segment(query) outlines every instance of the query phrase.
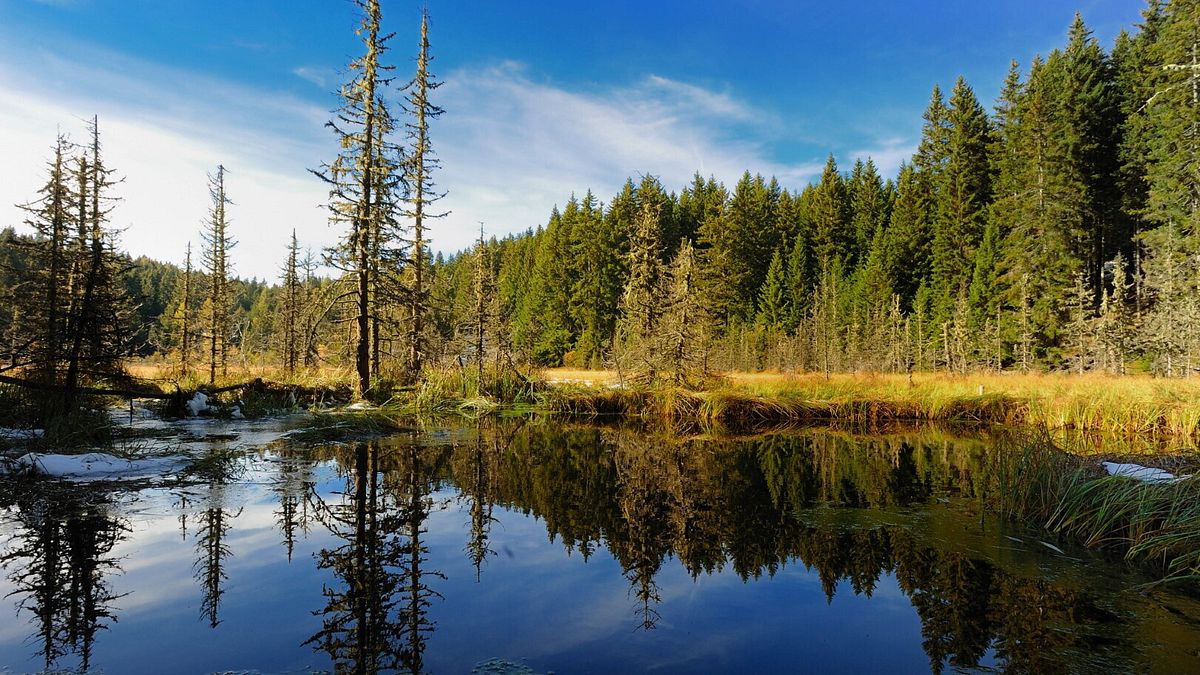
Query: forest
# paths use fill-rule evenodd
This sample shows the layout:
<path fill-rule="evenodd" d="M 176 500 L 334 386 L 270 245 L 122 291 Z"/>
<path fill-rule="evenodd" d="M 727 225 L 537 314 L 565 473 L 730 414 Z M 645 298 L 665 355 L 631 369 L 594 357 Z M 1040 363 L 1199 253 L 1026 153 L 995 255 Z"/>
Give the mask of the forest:
<path fill-rule="evenodd" d="M 238 232 L 227 226 L 226 207 L 238 189 L 218 165 L 210 176 L 211 207 L 198 251 L 181 251 L 182 265 L 122 253 L 110 217 L 119 169 L 104 163 L 99 119 L 90 121 L 84 143 L 54 138 L 44 165 L 45 187 L 23 207 L 29 217 L 0 233 L 0 293 L 8 310 L 0 314 L 0 369 L 68 388 L 117 376 L 133 356 L 214 382 L 231 368 L 271 365 L 289 372 L 353 368 L 358 393 L 414 381 L 434 368 L 554 366 L 609 369 L 649 381 L 698 386 L 708 373 L 736 370 L 843 372 L 1099 371 L 1188 377 L 1195 370 L 1200 344 L 1200 157 L 1196 145 L 1200 122 L 1200 7 L 1191 1 L 1148 2 L 1142 21 L 1105 48 L 1077 14 L 1060 49 L 1013 64 L 990 113 L 965 80 L 932 87 L 918 149 L 895 176 L 882 176 L 871 159 L 828 158 L 819 180 L 793 187 L 747 170 L 733 187 L 699 173 L 686 186 L 664 186 L 649 166 L 605 201 L 582 185 L 535 230 L 498 237 L 482 231 L 473 249 L 448 254 L 434 251 L 442 195 L 430 130 L 439 115 L 426 15 L 411 81 L 395 74 L 378 2 L 362 0 L 363 55 L 352 62 L 329 126 L 342 151 L 312 173 L 329 186 L 328 215 L 344 236 L 337 248 L 312 250 L 293 237 L 279 243 L 280 278 L 238 280 L 227 259 Z"/>

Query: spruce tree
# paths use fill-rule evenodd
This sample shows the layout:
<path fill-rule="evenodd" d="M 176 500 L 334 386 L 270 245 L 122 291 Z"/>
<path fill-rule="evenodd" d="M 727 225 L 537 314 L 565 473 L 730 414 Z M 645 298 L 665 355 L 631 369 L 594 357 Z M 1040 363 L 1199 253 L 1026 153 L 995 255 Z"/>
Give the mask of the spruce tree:
<path fill-rule="evenodd" d="M 812 224 L 812 249 L 817 269 L 823 272 L 831 267 L 836 259 L 843 267 L 850 258 L 850 247 L 853 240 L 849 227 L 849 204 L 843 179 L 839 173 L 832 153 L 827 159 L 820 181 L 813 190 L 809 209 L 809 217 Z"/>
<path fill-rule="evenodd" d="M 579 221 L 576 225 L 570 251 L 576 273 L 571 289 L 570 312 L 579 332 L 574 348 L 581 363 L 591 366 L 599 366 L 615 329 L 624 277 L 624 262 L 621 255 L 627 233 L 619 227 L 617 218 L 606 217 L 589 189 L 579 207 Z"/>
<path fill-rule="evenodd" d="M 1065 330 L 1074 277 L 1085 267 L 1075 244 L 1082 240 L 1082 213 L 1077 169 L 1064 145 L 1061 116 L 1057 115 L 1052 70 L 1036 58 L 1011 117 L 1001 128 L 1002 144 L 999 172 L 1000 193 L 992 206 L 990 215 L 1004 233 L 1000 265 L 1006 303 L 1021 308 L 1018 298 L 1024 296 L 1031 304 L 1026 307 L 1028 324 L 1013 328 L 1023 340 L 1027 340 L 1031 358 L 1047 357 L 1055 361 L 1063 356 Z"/>
<path fill-rule="evenodd" d="M 785 328 L 790 317 L 791 311 L 789 304 L 785 272 L 783 251 L 782 247 L 777 248 L 773 256 L 765 279 L 759 293 L 757 323 L 771 331 L 778 331 Z"/>
<path fill-rule="evenodd" d="M 787 327 L 790 332 L 796 330 L 806 318 L 809 310 L 813 283 L 812 271 L 806 239 L 802 234 L 797 234 L 794 238 L 788 254 L 785 279 L 786 283 L 786 294 L 785 303 L 788 309 Z"/>
<path fill-rule="evenodd" d="M 192 323 L 193 313 L 192 304 L 195 282 L 192 261 L 192 248 L 190 240 L 186 247 L 184 268 L 181 275 L 176 289 L 175 314 L 178 337 L 180 365 L 180 371 L 185 377 L 189 371 L 190 363 L 193 347 L 191 339 L 194 328 Z"/>
<path fill-rule="evenodd" d="M 444 217 L 446 213 L 432 213 L 429 208 L 446 194 L 438 193 L 433 182 L 433 172 L 441 165 L 432 149 L 429 130 L 430 122 L 442 114 L 443 110 L 431 102 L 429 95 L 441 85 L 430 70 L 432 58 L 428 36 L 429 15 L 427 10 L 423 12 L 416 75 L 406 88 L 405 103 L 410 119 L 407 123 L 410 144 L 406 166 L 406 181 L 409 191 L 407 216 L 411 219 L 408 235 L 409 253 L 407 268 L 409 272 L 407 293 L 409 314 L 409 331 L 406 366 L 406 373 L 409 379 L 420 377 L 426 357 L 426 326 L 429 309 L 429 293 L 424 277 L 428 263 L 426 247 L 428 239 L 426 220 Z"/>
<path fill-rule="evenodd" d="M 912 164 L 903 164 L 900 169 L 897 184 L 894 205 L 891 211 L 886 235 L 889 241 L 886 247 L 887 257 L 883 267 L 891 274 L 891 286 L 901 298 L 902 308 L 911 311 L 919 288 L 929 277 L 931 236 L 927 214 L 930 210 L 928 196 L 919 174 Z"/>
<path fill-rule="evenodd" d="M 1092 307 L 1098 303 L 1102 289 L 1101 266 L 1114 255 L 1127 249 L 1132 235 L 1119 217 L 1120 200 L 1118 190 L 1119 99 L 1115 89 L 1115 72 L 1110 60 L 1083 21 L 1082 16 L 1077 13 L 1068 34 L 1068 44 L 1055 63 L 1058 67 L 1058 109 L 1065 151 L 1075 166 L 1079 182 L 1081 217 L 1081 236 L 1075 255 L 1085 262 L 1086 285 L 1092 296 Z"/>
<path fill-rule="evenodd" d="M 1178 0 L 1167 5 L 1160 35 L 1154 45 L 1153 54 L 1159 68 L 1151 81 L 1153 92 L 1143 108 L 1148 192 L 1145 213 L 1155 227 L 1144 235 L 1147 252 L 1144 268 L 1146 288 L 1154 301 L 1154 307 L 1145 325 L 1145 339 L 1159 356 L 1160 369 L 1167 374 L 1179 373 L 1180 363 L 1189 351 L 1185 328 L 1190 318 L 1188 314 L 1198 289 L 1200 245 L 1200 150 L 1197 143 L 1200 131 L 1200 3 Z"/>
<path fill-rule="evenodd" d="M 98 119 L 94 117 L 88 124 L 90 142 L 78 159 L 75 175 L 78 191 L 73 201 L 77 208 L 78 240 L 76 261 L 68 281 L 69 294 L 72 299 L 68 326 L 69 342 L 62 408 L 68 413 L 75 408 L 78 400 L 77 389 L 82 379 L 94 381 L 122 372 L 121 360 L 129 351 L 131 313 L 120 277 L 122 266 L 115 249 L 115 235 L 108 227 L 110 213 L 116 199 L 108 193 L 118 182 L 102 158 Z"/>
<path fill-rule="evenodd" d="M 280 331 L 282 338 L 282 355 L 286 372 L 290 375 L 294 373 L 301 360 L 303 323 L 304 299 L 299 272 L 299 245 L 294 228 L 288 248 L 282 278 L 282 310 L 279 315 L 282 325 Z"/>
<path fill-rule="evenodd" d="M 209 384 L 215 383 L 218 366 L 224 375 L 227 369 L 227 350 L 230 339 L 232 300 L 228 252 L 236 243 L 230 235 L 226 207 L 232 204 L 225 191 L 225 167 L 218 165 L 216 173 L 209 175 L 209 191 L 212 202 L 206 222 L 206 228 L 202 234 L 204 243 L 202 254 L 207 273 L 207 336 L 209 344 Z"/>
<path fill-rule="evenodd" d="M 53 152 L 53 159 L 49 162 L 47 180 L 36 202 L 20 206 L 28 215 L 26 222 L 39 236 L 28 248 L 29 267 L 24 271 L 31 277 L 22 293 L 15 294 L 13 305 L 25 322 L 14 322 L 14 339 L 9 347 L 10 357 L 14 364 L 28 365 L 36 378 L 54 384 L 61 375 L 60 362 L 65 350 L 67 309 L 71 300 L 63 294 L 67 290 L 68 272 L 73 261 L 70 246 L 71 209 L 73 197 L 69 183 L 69 144 L 65 136 L 59 134 Z"/>
<path fill-rule="evenodd" d="M 699 386 L 707 374 L 706 330 L 709 323 L 696 293 L 697 269 L 695 253 L 690 241 L 684 240 L 665 274 L 664 310 L 658 331 L 658 351 L 662 356 L 662 369 L 673 386 L 692 387 Z"/>
<path fill-rule="evenodd" d="M 855 265 L 865 260 L 869 253 L 875 234 L 888 219 L 890 207 L 888 195 L 882 180 L 873 161 L 869 158 L 864 162 L 860 160 L 856 161 L 850 177 L 848 189 L 851 215 L 850 229 L 855 237 L 853 250 Z"/>
<path fill-rule="evenodd" d="M 619 371 L 638 380 L 653 382 L 660 366 L 654 345 L 662 311 L 662 269 L 661 254 L 662 246 L 658 224 L 658 205 L 649 200 L 640 206 L 634 229 L 630 232 L 629 274 L 621 301 L 621 314 L 614 353 Z"/>
<path fill-rule="evenodd" d="M 936 293 L 935 320 L 949 320 L 960 292 L 964 292 L 969 283 L 976 249 L 982 236 L 985 209 L 990 197 L 990 170 L 988 162 L 989 124 L 983 109 L 964 79 L 960 77 L 952 92 L 946 116 L 945 161 L 935 180 L 935 207 L 931 253 L 932 271 L 931 282 Z"/>
<path fill-rule="evenodd" d="M 364 396 L 371 386 L 372 316 L 382 295 L 375 286 L 384 276 L 373 271 L 379 270 L 379 259 L 387 250 L 393 258 L 397 253 L 394 213 L 400 179 L 396 172 L 398 148 L 387 140 L 387 133 L 395 124 L 384 101 L 383 90 L 391 80 L 386 75 L 393 68 L 383 62 L 390 35 L 381 33 L 380 0 L 354 0 L 362 15 L 360 34 L 365 53 L 350 63 L 351 80 L 340 89 L 341 106 L 326 126 L 335 132 L 342 150 L 334 161 L 313 172 L 330 187 L 328 207 L 331 222 L 348 224 L 340 246 L 329 253 L 329 262 L 346 273 L 347 289 L 343 295 L 352 307 L 352 319 L 355 329 L 352 339 L 358 394 Z"/>

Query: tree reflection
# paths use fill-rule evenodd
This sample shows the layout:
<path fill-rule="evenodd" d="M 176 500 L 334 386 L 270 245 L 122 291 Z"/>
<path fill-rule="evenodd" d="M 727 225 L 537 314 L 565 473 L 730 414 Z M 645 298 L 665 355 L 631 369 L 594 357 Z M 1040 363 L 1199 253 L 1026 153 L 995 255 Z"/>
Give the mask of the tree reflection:
<path fill-rule="evenodd" d="M 97 633 L 116 620 L 115 601 L 121 597 L 112 590 L 109 577 L 122 571 L 112 549 L 128 534 L 128 523 L 116 516 L 108 492 L 75 485 L 48 483 L 22 486 L 15 496 L 12 516 L 17 527 L 0 554 L 0 567 L 8 571 L 13 588 L 11 594 L 18 598 L 18 611 L 29 612 L 35 619 L 35 631 L 30 640 L 37 645 L 46 672 L 65 666 L 59 662 L 70 654 L 78 658 L 78 671 L 88 671 Z"/>
<path fill-rule="evenodd" d="M 203 508 L 194 516 L 196 557 L 193 567 L 196 581 L 202 590 L 200 612 L 211 628 L 216 628 L 220 623 L 219 613 L 221 600 L 225 592 L 224 584 L 228 578 L 226 570 L 227 559 L 232 556 L 232 550 L 226 542 L 233 520 L 242 514 L 242 508 L 233 509 L 229 506 L 226 493 L 227 487 L 222 479 L 213 479 L 207 486 L 202 502 Z"/>
<path fill-rule="evenodd" d="M 318 552 L 318 567 L 331 570 L 340 584 L 325 587 L 326 606 L 319 613 L 322 617 L 322 629 L 306 641 L 330 655 L 338 672 L 372 673 L 383 671 L 423 672 L 424 644 L 434 627 L 427 614 L 432 599 L 438 595 L 427 583 L 442 574 L 425 568 L 429 551 L 422 541 L 426 520 L 435 505 L 430 494 L 438 462 L 427 463 L 422 450 L 414 445 L 388 452 L 373 443 L 354 446 L 352 457 L 338 456 L 340 465 L 347 467 L 347 487 L 340 502 L 329 505 L 310 490 L 317 520 L 344 544 Z"/>
<path fill-rule="evenodd" d="M 1011 571 L 966 548 L 954 548 L 954 537 L 938 538 L 901 526 L 854 521 L 858 509 L 937 508 L 944 496 L 976 496 L 989 487 L 987 446 L 983 442 L 935 437 L 932 441 L 899 436 L 866 439 L 838 433 L 783 434 L 747 440 L 695 440 L 640 429 L 536 427 L 522 430 L 502 451 L 484 461 L 478 446 L 457 449 L 449 478 L 472 497 L 472 524 L 485 501 L 531 513 L 544 520 L 551 539 L 560 539 L 567 550 L 590 554 L 602 540 L 620 564 L 630 584 L 638 628 L 653 629 L 660 620 L 662 593 L 656 581 L 668 556 L 676 556 L 693 577 L 729 567 L 744 579 L 772 575 L 790 563 L 814 570 L 830 603 L 842 588 L 858 595 L 872 596 L 883 575 L 893 575 L 921 619 L 923 644 L 933 670 L 973 668 L 994 656 L 1017 670 L 1062 670 L 1102 641 L 1112 642 L 1111 614 L 1097 608 L 1093 594 Z"/>
<path fill-rule="evenodd" d="M 314 482 L 312 472 L 314 461 L 293 450 L 281 453 L 277 460 L 279 474 L 272 488 L 278 499 L 278 507 L 274 513 L 276 523 L 283 538 L 282 542 L 287 552 L 288 562 L 292 561 L 295 546 L 298 536 L 306 535 L 312 522 L 312 515 L 309 511 L 306 496 L 308 486 Z"/>

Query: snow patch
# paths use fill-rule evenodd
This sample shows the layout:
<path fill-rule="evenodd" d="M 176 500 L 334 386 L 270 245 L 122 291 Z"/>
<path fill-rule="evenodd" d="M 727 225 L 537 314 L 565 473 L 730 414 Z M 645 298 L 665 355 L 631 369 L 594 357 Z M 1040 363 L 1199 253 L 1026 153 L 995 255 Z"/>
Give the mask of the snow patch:
<path fill-rule="evenodd" d="M 0 428 L 0 439 L 5 440 L 24 441 L 28 440 L 39 439 L 44 436 L 44 429 L 26 429 Z"/>
<path fill-rule="evenodd" d="M 209 403 L 209 398 L 204 392 L 196 392 L 192 398 L 184 406 L 189 416 L 198 416 L 202 414 L 211 414 L 216 411 Z"/>
<path fill-rule="evenodd" d="M 1102 464 L 1109 475 L 1118 476 L 1123 476 L 1149 483 L 1170 483 L 1182 479 L 1162 469 L 1129 463 L 1121 463 L 1104 461 Z"/>
<path fill-rule="evenodd" d="M 158 476 L 177 471 L 185 465 L 186 459 L 178 456 L 150 458 L 134 460 L 126 459 L 103 453 L 90 453 L 75 455 L 29 453 L 14 461 L 17 468 L 31 471 L 37 474 L 56 477 L 85 480 L 104 480 L 125 479 Z"/>

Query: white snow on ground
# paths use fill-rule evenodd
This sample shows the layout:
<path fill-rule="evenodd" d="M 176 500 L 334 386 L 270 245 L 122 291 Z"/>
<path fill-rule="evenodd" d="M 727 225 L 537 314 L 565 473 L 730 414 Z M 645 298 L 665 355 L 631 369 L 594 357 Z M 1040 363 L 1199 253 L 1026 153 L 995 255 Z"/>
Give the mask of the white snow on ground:
<path fill-rule="evenodd" d="M 29 440 L 42 438 L 44 434 L 44 429 L 24 429 L 0 428 L 0 439 L 7 440 Z"/>
<path fill-rule="evenodd" d="M 175 456 L 130 460 L 103 453 L 90 453 L 78 455 L 48 454 L 30 453 L 16 459 L 15 466 L 20 469 L 28 469 L 43 475 L 81 480 L 108 480 L 142 478 L 160 476 L 179 470 L 186 464 L 186 458 Z"/>
<path fill-rule="evenodd" d="M 197 416 L 203 413 L 213 413 L 213 408 L 208 404 L 209 397 L 202 392 L 196 392 L 192 398 L 185 404 L 185 408 L 190 416 Z"/>
<path fill-rule="evenodd" d="M 1116 476 L 1124 476 L 1150 483 L 1169 483 L 1182 479 L 1162 469 L 1128 463 L 1106 462 L 1102 463 L 1108 474 Z"/>

